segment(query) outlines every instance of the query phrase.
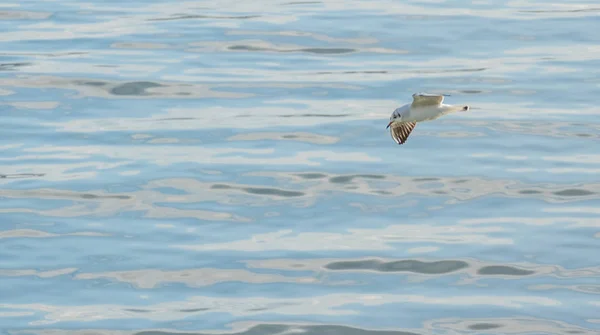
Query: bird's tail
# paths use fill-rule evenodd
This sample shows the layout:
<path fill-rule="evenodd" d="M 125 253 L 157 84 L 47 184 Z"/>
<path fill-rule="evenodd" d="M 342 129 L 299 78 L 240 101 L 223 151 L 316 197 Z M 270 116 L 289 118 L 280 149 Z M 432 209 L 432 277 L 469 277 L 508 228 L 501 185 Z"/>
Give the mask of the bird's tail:
<path fill-rule="evenodd" d="M 467 105 L 463 106 L 451 105 L 443 105 L 444 113 L 457 112 L 463 111 L 467 111 L 471 108 Z"/>

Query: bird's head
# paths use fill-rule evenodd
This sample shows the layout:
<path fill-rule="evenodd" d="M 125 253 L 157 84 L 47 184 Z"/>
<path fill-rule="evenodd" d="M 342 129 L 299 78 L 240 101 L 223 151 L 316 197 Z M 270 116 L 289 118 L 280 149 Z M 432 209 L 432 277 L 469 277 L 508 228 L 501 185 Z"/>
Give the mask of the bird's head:
<path fill-rule="evenodd" d="M 395 122 L 400 120 L 402 117 L 402 115 L 399 109 L 396 109 L 392 114 L 390 117 L 389 122 L 386 128 L 387 129 Z"/>

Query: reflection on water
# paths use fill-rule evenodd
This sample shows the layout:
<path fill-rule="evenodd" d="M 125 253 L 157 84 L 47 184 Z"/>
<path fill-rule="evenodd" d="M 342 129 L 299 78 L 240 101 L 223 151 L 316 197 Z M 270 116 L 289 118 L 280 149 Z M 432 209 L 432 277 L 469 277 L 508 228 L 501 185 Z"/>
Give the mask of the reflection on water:
<path fill-rule="evenodd" d="M 185 334 L 276 335 L 290 334 L 373 335 L 484 334 L 600 334 L 600 268 L 596 259 L 600 234 L 600 197 L 597 107 L 599 36 L 593 28 L 599 9 L 591 0 L 562 3 L 543 1 L 479 2 L 359 0 L 349 3 L 337 1 L 187 2 L 70 2 L 9 2 L 0 4 L 0 111 L 4 136 L 0 140 L 0 327 L 6 334 L 151 335 Z M 469 103 L 473 110 L 419 125 L 409 146 L 397 147 L 384 127 L 391 111 L 417 91 L 445 94 L 447 103 Z"/>
<path fill-rule="evenodd" d="M 469 320 L 460 319 L 456 320 L 450 319 L 436 320 L 429 322 L 426 326 L 427 331 L 442 332 L 450 332 L 459 334 L 472 333 L 476 331 L 484 331 L 488 334 L 519 334 L 531 332 L 537 332 L 560 335 L 573 334 L 592 335 L 594 332 L 569 324 L 549 320 L 530 318 L 489 318 Z M 420 334 L 417 330 L 413 331 L 407 330 L 384 330 L 364 329 L 339 325 L 328 325 L 324 324 L 312 325 L 300 322 L 292 324 L 279 324 L 240 322 L 235 324 L 234 330 L 223 332 L 186 332 L 186 334 L 195 335 L 223 334 L 230 335 L 267 335 L 300 333 L 310 335 L 324 334 L 377 335 L 411 335 Z M 156 330 L 136 332 L 105 330 L 88 330 L 82 331 L 62 330 L 58 331 L 52 330 L 32 331 L 31 334 L 50 335 L 62 334 L 77 335 L 89 334 L 96 335 L 168 335 L 182 334 L 181 332 L 160 330 Z M 26 334 L 20 331 L 11 331 L 10 334 Z"/>

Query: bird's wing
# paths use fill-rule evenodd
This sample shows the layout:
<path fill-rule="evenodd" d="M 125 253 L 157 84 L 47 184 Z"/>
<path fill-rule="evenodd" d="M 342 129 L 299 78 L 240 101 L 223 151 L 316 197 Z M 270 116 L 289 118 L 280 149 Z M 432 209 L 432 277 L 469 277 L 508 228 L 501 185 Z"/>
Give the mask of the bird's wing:
<path fill-rule="evenodd" d="M 400 145 L 405 143 L 412 131 L 416 127 L 416 122 L 395 122 L 391 127 L 391 134 L 392 138 L 396 141 L 396 143 Z"/>
<path fill-rule="evenodd" d="M 423 93 L 416 93 L 412 95 L 413 99 L 413 101 L 411 107 L 415 107 L 434 106 L 440 105 L 443 101 L 444 99 L 444 95 L 439 95 Z"/>

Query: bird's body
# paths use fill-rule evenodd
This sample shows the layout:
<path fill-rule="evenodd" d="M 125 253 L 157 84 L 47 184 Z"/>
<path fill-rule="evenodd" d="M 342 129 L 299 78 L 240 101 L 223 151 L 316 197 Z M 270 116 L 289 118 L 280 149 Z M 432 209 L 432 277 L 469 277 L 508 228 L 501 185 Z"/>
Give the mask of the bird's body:
<path fill-rule="evenodd" d="M 418 122 L 423 122 L 433 120 L 452 112 L 469 110 L 469 106 L 456 106 L 443 103 L 444 95 L 437 95 L 422 93 L 417 93 L 412 95 L 413 99 L 412 103 L 404 105 L 398 108 L 392 113 L 388 127 L 391 127 L 391 134 L 393 139 L 399 144 L 405 143 L 408 137 Z"/>

